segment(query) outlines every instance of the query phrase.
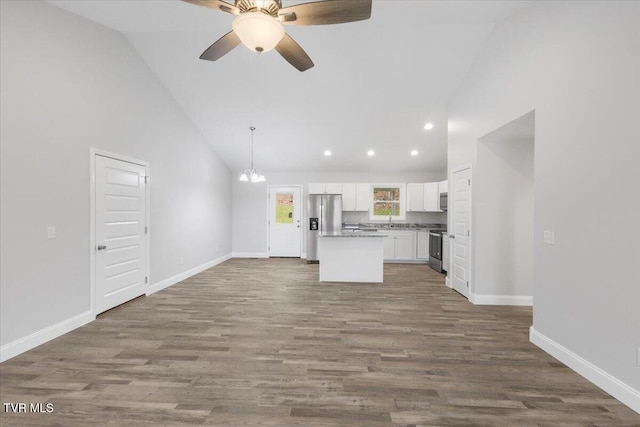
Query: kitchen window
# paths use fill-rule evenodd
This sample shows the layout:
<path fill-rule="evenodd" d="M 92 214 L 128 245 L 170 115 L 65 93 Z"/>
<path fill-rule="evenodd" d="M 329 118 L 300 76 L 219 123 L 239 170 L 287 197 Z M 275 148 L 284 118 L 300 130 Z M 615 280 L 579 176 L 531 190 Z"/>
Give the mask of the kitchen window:
<path fill-rule="evenodd" d="M 404 198 L 405 189 L 403 184 L 372 184 L 372 206 L 370 212 L 370 220 L 405 220 Z"/>

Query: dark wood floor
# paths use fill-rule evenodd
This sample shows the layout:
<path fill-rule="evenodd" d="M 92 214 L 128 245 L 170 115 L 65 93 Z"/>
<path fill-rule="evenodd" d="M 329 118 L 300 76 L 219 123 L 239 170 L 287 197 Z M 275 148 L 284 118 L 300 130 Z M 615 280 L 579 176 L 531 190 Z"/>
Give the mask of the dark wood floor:
<path fill-rule="evenodd" d="M 229 426 L 417 426 L 640 426 L 640 416 L 528 342 L 528 329 L 532 319 L 531 308 L 474 306 L 443 284 L 443 277 L 422 265 L 385 265 L 385 285 L 317 283 L 317 266 L 286 259 L 256 260 L 231 260 L 150 297 L 140 298 L 104 314 L 94 322 L 0 365 L 1 402 L 53 403 L 52 414 L 10 414 L 0 407 L 1 425 L 170 425 L 193 424 Z"/>

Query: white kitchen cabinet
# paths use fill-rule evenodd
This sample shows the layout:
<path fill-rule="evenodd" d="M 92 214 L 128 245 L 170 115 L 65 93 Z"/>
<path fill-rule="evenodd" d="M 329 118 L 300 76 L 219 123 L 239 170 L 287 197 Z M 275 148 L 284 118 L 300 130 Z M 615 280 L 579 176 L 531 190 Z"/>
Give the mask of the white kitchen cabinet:
<path fill-rule="evenodd" d="M 370 207 L 370 198 L 369 194 L 370 188 L 370 184 L 354 183 L 344 183 L 341 185 L 342 189 L 342 193 L 343 211 L 368 211 Z"/>
<path fill-rule="evenodd" d="M 425 197 L 424 185 L 426 184 L 420 183 L 408 183 L 407 186 L 407 212 L 424 212 L 425 210 L 424 195 Z"/>
<path fill-rule="evenodd" d="M 325 192 L 329 194 L 342 194 L 342 184 L 340 183 L 328 183 L 326 184 L 325 185 Z"/>
<path fill-rule="evenodd" d="M 433 182 L 431 183 L 424 183 L 424 210 L 428 212 L 440 212 L 439 205 L 439 182 Z"/>
<path fill-rule="evenodd" d="M 445 233 L 444 235 L 443 233 L 442 252 L 442 268 L 443 270 L 448 272 L 449 270 L 449 236 Z"/>
<path fill-rule="evenodd" d="M 309 194 L 342 194 L 342 183 L 309 183 L 308 186 L 309 190 Z"/>
<path fill-rule="evenodd" d="M 438 184 L 438 193 L 440 194 L 444 193 L 448 193 L 448 180 L 443 180 L 445 181 L 440 181 Z"/>
<path fill-rule="evenodd" d="M 397 260 L 415 260 L 415 251 L 414 236 L 415 232 L 410 232 L 405 234 L 397 236 L 395 243 L 395 255 Z"/>
<path fill-rule="evenodd" d="M 356 199 L 357 195 L 356 190 L 356 183 L 342 183 L 342 211 L 356 211 Z"/>
<path fill-rule="evenodd" d="M 325 184 L 315 183 L 310 183 L 308 184 L 309 194 L 321 194 L 325 193 L 325 189 L 326 185 Z"/>
<path fill-rule="evenodd" d="M 372 197 L 371 190 L 371 185 L 368 183 L 357 183 L 356 186 L 356 211 L 369 211 L 371 204 Z"/>
<path fill-rule="evenodd" d="M 395 238 L 392 236 L 388 236 L 383 239 L 383 258 L 385 261 L 388 260 L 395 260 Z"/>
<path fill-rule="evenodd" d="M 384 238 L 384 259 L 387 261 L 415 261 L 416 259 L 415 245 L 414 241 L 415 231 L 409 231 L 401 230 L 397 231 L 381 230 L 380 233 L 384 233 L 387 237 Z"/>
<path fill-rule="evenodd" d="M 429 230 L 417 230 L 416 254 L 416 258 L 420 260 L 428 260 L 429 256 Z"/>

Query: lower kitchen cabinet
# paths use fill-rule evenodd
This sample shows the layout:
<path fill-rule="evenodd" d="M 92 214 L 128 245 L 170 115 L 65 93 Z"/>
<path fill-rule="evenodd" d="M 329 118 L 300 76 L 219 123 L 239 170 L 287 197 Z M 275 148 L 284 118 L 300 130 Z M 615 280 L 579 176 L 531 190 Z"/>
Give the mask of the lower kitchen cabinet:
<path fill-rule="evenodd" d="M 384 238 L 383 245 L 383 258 L 385 261 L 388 260 L 395 260 L 395 238 L 392 236 L 388 236 Z"/>
<path fill-rule="evenodd" d="M 385 230 L 380 232 L 384 232 L 387 236 L 384 240 L 384 259 L 387 261 L 415 261 L 416 257 L 415 254 L 414 231 L 389 231 Z"/>

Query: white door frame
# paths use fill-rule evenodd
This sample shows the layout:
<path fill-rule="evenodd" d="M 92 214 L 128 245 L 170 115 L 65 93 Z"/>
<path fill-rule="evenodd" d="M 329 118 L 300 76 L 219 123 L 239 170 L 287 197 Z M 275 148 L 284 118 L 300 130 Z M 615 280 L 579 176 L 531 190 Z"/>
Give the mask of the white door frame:
<path fill-rule="evenodd" d="M 473 226 L 474 219 L 473 212 L 473 205 L 472 201 L 473 193 L 473 173 L 472 164 L 468 163 L 459 166 L 451 170 L 449 185 L 449 190 L 453 189 L 455 193 L 455 180 L 452 179 L 455 173 L 460 172 L 464 170 L 469 169 L 471 183 L 469 189 L 469 227 L 468 229 L 470 234 L 468 242 L 468 276 L 469 284 L 467 297 L 470 302 L 474 303 L 474 284 L 473 280 L 474 276 L 473 272 L 474 272 L 472 260 L 473 254 L 473 243 L 474 239 Z M 455 246 L 450 239 L 449 248 L 449 259 L 451 264 L 453 258 L 453 250 Z M 455 203 L 455 197 L 449 199 L 449 208 Z M 451 280 L 451 287 L 453 290 L 453 280 Z M 451 190 L 447 194 L 452 195 Z M 447 230 L 449 231 L 449 224 Z"/>
<path fill-rule="evenodd" d="M 302 226 L 304 223 L 305 205 L 303 202 L 304 198 L 303 187 L 302 185 L 268 185 L 266 197 L 267 197 L 267 215 L 266 219 L 267 225 L 267 246 L 266 250 L 267 258 L 271 257 L 270 252 L 270 216 L 271 212 L 270 199 L 270 193 L 272 188 L 295 188 L 300 190 L 300 210 L 301 224 L 300 243 L 299 241 L 300 249 L 300 258 L 302 259 L 305 254 L 303 250 L 303 233 L 307 230 Z"/>
<path fill-rule="evenodd" d="M 96 205 L 96 198 L 95 189 L 96 179 L 95 160 L 96 156 L 101 156 L 138 165 L 145 167 L 147 176 L 150 176 L 150 167 L 148 162 L 98 149 L 92 147 L 90 150 L 90 242 L 89 250 L 90 254 L 90 302 L 91 312 L 94 318 L 96 317 L 96 283 L 95 279 L 96 259 L 95 217 Z M 150 221 L 150 184 L 148 179 L 145 188 L 145 221 L 148 227 L 145 236 L 145 275 L 148 279 L 145 285 L 145 295 L 149 295 L 151 279 L 150 272 L 150 236 L 151 232 Z"/>

